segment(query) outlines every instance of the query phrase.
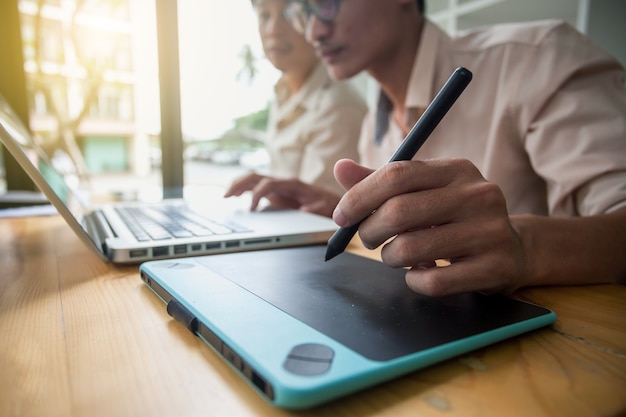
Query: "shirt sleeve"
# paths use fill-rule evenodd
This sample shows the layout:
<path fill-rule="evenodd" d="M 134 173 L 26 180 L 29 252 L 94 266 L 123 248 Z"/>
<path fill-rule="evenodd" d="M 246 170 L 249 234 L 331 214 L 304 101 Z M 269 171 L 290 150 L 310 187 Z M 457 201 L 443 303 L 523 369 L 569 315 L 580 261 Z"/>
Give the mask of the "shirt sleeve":
<path fill-rule="evenodd" d="M 526 87 L 519 88 L 519 113 L 520 129 L 525 129 L 524 144 L 534 169 L 546 182 L 550 216 L 590 215 L 606 213 L 626 206 L 626 90 L 624 86 L 624 71 L 618 62 L 568 25 L 563 24 L 554 28 L 535 51 L 537 55 L 527 68 Z"/>

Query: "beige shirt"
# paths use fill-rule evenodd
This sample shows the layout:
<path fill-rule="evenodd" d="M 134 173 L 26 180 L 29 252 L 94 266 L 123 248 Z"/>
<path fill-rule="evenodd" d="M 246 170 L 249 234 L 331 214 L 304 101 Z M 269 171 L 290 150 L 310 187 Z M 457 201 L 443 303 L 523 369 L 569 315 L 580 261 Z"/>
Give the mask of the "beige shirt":
<path fill-rule="evenodd" d="M 406 102 L 412 125 L 456 67 L 464 66 L 473 72 L 473 80 L 415 157 L 419 159 L 462 157 L 471 160 L 488 180 L 502 187 L 510 214 L 529 213 L 558 216 L 589 215 L 608 212 L 626 206 L 626 92 L 624 86 L 624 70 L 616 61 L 567 24 L 555 20 L 528 24 L 510 24 L 472 31 L 452 39 L 430 22 L 426 22 L 410 80 Z M 373 168 L 380 167 L 386 162 L 403 139 L 401 129 L 388 117 L 389 127 L 379 146 L 374 143 L 375 115 L 372 111 L 365 119 L 359 146 L 362 163 Z"/>
<path fill-rule="evenodd" d="M 332 81 L 322 64 L 318 64 L 304 86 L 290 97 L 284 82 L 279 81 L 276 86 L 276 101 L 271 105 L 268 132 L 268 148 L 270 155 L 270 175 L 283 178 L 298 178 L 304 182 L 326 187 L 343 194 L 343 189 L 337 183 L 333 174 L 333 168 L 336 161 L 342 158 L 358 159 L 358 141 L 361 127 L 367 108 L 365 101 L 349 83 Z"/>

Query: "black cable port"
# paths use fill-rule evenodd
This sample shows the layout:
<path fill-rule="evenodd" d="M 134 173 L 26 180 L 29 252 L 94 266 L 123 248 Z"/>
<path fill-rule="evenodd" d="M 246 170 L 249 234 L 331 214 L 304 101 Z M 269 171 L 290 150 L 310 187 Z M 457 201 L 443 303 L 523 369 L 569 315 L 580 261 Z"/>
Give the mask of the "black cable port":
<path fill-rule="evenodd" d="M 244 241 L 244 244 L 247 245 L 266 244 L 273 242 L 271 238 L 261 238 L 259 239 L 255 239 Z"/>
<path fill-rule="evenodd" d="M 129 252 L 129 256 L 130 258 L 147 257 L 148 255 L 148 250 L 146 249 L 135 249 L 137 250 L 132 250 Z"/>
<path fill-rule="evenodd" d="M 251 380 L 254 385 L 269 398 L 272 400 L 274 399 L 274 395 L 273 391 L 272 386 L 268 383 L 259 375 L 254 371 L 252 371 L 252 376 Z"/>
<path fill-rule="evenodd" d="M 204 324 L 197 320 L 198 327 L 197 325 L 198 334 L 210 345 L 225 359 L 233 365 L 237 369 L 248 379 L 252 382 L 254 386 L 258 389 L 272 401 L 274 398 L 274 394 L 273 387 L 262 377 L 246 362 L 238 355 L 212 331 L 207 328 Z"/>
<path fill-rule="evenodd" d="M 165 256 L 169 255 L 169 247 L 165 246 L 163 247 L 157 247 L 153 248 L 153 255 L 154 257 Z"/>

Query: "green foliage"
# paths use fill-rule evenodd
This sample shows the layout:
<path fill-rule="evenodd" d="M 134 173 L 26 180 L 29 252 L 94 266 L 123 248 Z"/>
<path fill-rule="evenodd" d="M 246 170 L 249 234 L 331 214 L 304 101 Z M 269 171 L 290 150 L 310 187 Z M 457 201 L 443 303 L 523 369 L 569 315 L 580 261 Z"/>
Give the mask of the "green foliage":
<path fill-rule="evenodd" d="M 260 131 L 265 131 L 267 127 L 269 111 L 269 103 L 265 108 L 254 113 L 244 116 L 238 118 L 234 120 L 234 126 L 233 130 L 250 129 Z"/>

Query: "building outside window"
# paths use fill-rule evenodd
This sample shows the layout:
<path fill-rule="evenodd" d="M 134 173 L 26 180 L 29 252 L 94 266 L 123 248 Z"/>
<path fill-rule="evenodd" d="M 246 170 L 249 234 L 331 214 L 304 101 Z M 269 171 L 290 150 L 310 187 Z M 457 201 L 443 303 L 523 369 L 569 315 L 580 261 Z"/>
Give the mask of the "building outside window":
<path fill-rule="evenodd" d="M 120 195 L 161 186 L 160 126 L 157 45 L 154 2 L 139 0 L 19 0 L 20 17 L 32 132 L 47 149 L 61 148 L 75 163 L 83 175 L 88 177 L 98 192 Z M 263 153 L 267 106 L 278 74 L 263 58 L 252 6 L 246 2 L 225 2 L 214 0 L 188 0 L 179 4 L 180 73 L 186 184 L 226 184 L 249 168 L 262 169 L 267 160 Z"/>
<path fill-rule="evenodd" d="M 161 152 L 159 91 L 155 2 L 143 0 L 19 0 L 19 8 L 31 128 L 42 145 L 49 149 L 59 149 L 75 162 L 80 174 L 89 177 L 96 191 L 103 194 L 137 196 L 142 191 L 153 190 L 156 195 L 161 185 Z M 254 12 L 249 1 L 199 0 L 178 1 L 181 107 L 186 185 L 227 185 L 235 177 L 250 169 L 263 171 L 268 161 L 264 149 L 264 131 L 267 120 L 267 107 L 279 74 L 263 56 Z M 613 8 L 623 8 L 623 1 L 557 0 L 529 0 L 522 2 L 510 0 L 427 0 L 427 15 L 450 34 L 476 26 L 501 22 L 563 17 L 584 32 L 606 20 L 608 15 L 599 18 L 595 8 L 611 3 Z M 625 50 L 622 30 L 620 40 L 612 34 L 613 53 Z M 371 103 L 372 82 L 359 84 Z"/>

